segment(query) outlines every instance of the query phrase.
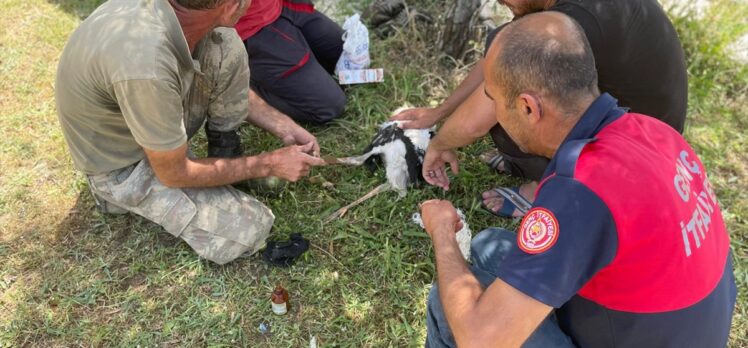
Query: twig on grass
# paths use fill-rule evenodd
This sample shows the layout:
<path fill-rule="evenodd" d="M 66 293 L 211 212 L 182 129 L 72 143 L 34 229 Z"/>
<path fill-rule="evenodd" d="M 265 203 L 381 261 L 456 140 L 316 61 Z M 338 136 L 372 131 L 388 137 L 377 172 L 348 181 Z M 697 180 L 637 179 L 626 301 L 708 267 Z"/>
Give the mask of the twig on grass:
<path fill-rule="evenodd" d="M 335 219 L 339 218 L 346 214 L 349 209 L 354 207 L 373 197 L 382 192 L 389 190 L 392 186 L 388 183 L 385 183 L 378 186 L 371 191 L 355 201 L 339 209 L 329 216 L 323 221 L 324 224 L 328 223 Z"/>
<path fill-rule="evenodd" d="M 343 269 L 353 276 L 355 274 L 349 269 L 341 262 L 336 258 L 331 253 L 312 242 L 310 242 L 311 245 L 317 249 L 321 251 L 327 255 L 340 265 Z"/>

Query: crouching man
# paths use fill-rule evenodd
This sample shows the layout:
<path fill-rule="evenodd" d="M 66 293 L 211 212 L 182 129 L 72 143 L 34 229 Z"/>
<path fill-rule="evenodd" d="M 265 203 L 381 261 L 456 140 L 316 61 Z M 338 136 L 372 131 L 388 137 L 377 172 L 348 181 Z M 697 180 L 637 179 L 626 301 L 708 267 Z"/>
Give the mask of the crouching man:
<path fill-rule="evenodd" d="M 60 59 L 56 83 L 56 98 L 60 123 L 76 167 L 87 174 L 89 185 L 100 210 L 109 213 L 135 213 L 159 224 L 168 232 L 186 241 L 200 256 L 219 264 L 224 264 L 245 253 L 252 253 L 263 247 L 274 221 L 271 210 L 255 199 L 227 185 L 246 179 L 273 176 L 295 181 L 308 174 L 311 167 L 325 163 L 317 157 L 319 150 L 315 137 L 249 91 L 249 74 L 246 53 L 240 39 L 232 27 L 249 6 L 249 0 L 110 0 L 94 11 L 73 33 Z M 279 136 L 288 147 L 251 157 L 244 156 L 236 128 L 246 120 Z M 188 149 L 188 140 L 204 125 L 208 140 L 208 158 L 193 159 Z"/>
<path fill-rule="evenodd" d="M 493 102 L 497 120 L 524 151 L 551 159 L 532 208 L 520 223 L 516 234 L 498 228 L 481 231 L 472 241 L 472 269 L 462 259 L 454 235 L 460 221 L 450 202 L 434 200 L 421 204 L 424 226 L 433 240 L 439 281 L 428 298 L 427 346 L 500 347 L 724 347 L 727 342 L 736 295 L 728 237 L 719 206 L 703 166 L 694 151 L 678 133 L 660 120 L 622 110 L 612 96 L 598 92 L 594 59 L 584 35 L 576 23 L 564 14 L 547 12 L 526 16 L 512 23 L 499 33 L 486 58 L 485 93 Z M 444 164 L 431 175 L 437 180 L 445 179 Z"/>

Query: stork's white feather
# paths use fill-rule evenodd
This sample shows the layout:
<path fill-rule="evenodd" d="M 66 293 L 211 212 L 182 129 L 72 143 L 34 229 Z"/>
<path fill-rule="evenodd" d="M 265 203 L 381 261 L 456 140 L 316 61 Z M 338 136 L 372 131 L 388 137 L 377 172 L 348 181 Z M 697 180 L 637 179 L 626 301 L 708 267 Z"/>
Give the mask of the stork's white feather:
<path fill-rule="evenodd" d="M 408 129 L 403 132 L 407 137 L 411 139 L 416 148 L 426 151 L 428 147 L 433 129 Z"/>
<path fill-rule="evenodd" d="M 395 191 L 402 197 L 406 195 L 409 181 L 408 165 L 413 165 L 406 162 L 406 149 L 405 144 L 401 141 L 396 140 L 388 142 L 382 145 L 373 147 L 369 152 L 360 156 L 341 158 L 337 159 L 338 163 L 342 163 L 352 165 L 360 165 L 370 157 L 377 155 L 381 156 L 385 168 L 387 180 Z M 427 150 L 431 136 L 431 129 L 408 129 L 403 131 L 403 134 L 410 139 L 415 148 L 424 152 Z M 404 122 L 398 121 L 388 121 L 380 125 L 380 131 L 392 125 L 398 126 Z"/>
<path fill-rule="evenodd" d="M 342 216 L 350 208 L 383 191 L 391 189 L 397 191 L 400 197 L 406 196 L 407 189 L 412 173 L 413 177 L 420 176 L 419 169 L 423 161 L 423 157 L 428 147 L 433 129 L 415 129 L 401 130 L 393 127 L 399 127 L 402 122 L 398 121 L 382 123 L 379 131 L 367 148 L 367 152 L 359 156 L 333 159 L 331 163 L 354 165 L 361 165 L 372 156 L 380 156 L 386 171 L 387 183 L 379 186 L 358 200 L 340 209 L 331 215 L 326 221 Z M 461 241 L 461 245 L 465 243 L 465 234 L 467 237 L 466 241 L 467 249 L 463 253 L 469 254 L 470 230 L 465 233 L 459 234 L 458 240 Z"/>
<path fill-rule="evenodd" d="M 435 125 L 434 127 L 421 129 L 405 129 L 404 133 L 413 143 L 416 148 L 426 151 L 428 147 L 431 137 L 431 133 L 436 129 Z M 392 124 L 398 125 L 398 127 L 404 123 L 403 121 L 388 121 L 379 126 L 381 130 Z M 399 108 L 393 113 L 396 114 L 403 110 L 403 108 Z"/>
<path fill-rule="evenodd" d="M 382 154 L 386 173 L 387 180 L 398 193 L 400 197 L 404 197 L 407 192 L 407 187 L 409 178 L 408 175 L 407 164 L 405 158 L 406 150 L 405 145 L 401 142 L 398 141 L 387 144 L 387 146 L 383 146 L 384 150 Z"/>
<path fill-rule="evenodd" d="M 472 233 L 466 221 L 466 219 L 463 213 L 460 209 L 456 209 L 459 216 L 463 226 L 455 235 L 459 248 L 462 254 L 466 261 L 470 260 L 471 253 L 470 248 L 472 237 Z M 424 225 L 420 213 L 414 213 L 412 216 L 412 221 L 424 229 Z"/>

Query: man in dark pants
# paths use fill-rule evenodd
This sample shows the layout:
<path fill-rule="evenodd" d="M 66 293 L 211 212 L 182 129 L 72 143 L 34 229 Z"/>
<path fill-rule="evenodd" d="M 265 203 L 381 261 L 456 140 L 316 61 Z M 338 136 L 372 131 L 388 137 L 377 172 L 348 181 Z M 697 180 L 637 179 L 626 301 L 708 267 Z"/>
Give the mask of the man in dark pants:
<path fill-rule="evenodd" d="M 240 36 L 245 43 L 249 58 L 251 86 L 266 102 L 295 120 L 308 123 L 321 124 L 338 117 L 343 113 L 346 102 L 345 94 L 331 75 L 342 52 L 342 28 L 315 9 L 311 1 L 253 0 L 247 12 L 237 23 L 236 28 Z"/>
<path fill-rule="evenodd" d="M 517 18 L 530 13 L 547 10 L 564 13 L 580 24 L 592 48 L 599 76 L 598 88 L 619 98 L 620 105 L 632 111 L 656 117 L 682 133 L 686 115 L 687 99 L 687 76 L 683 52 L 676 32 L 660 5 L 654 0 L 507 0 L 503 2 Z M 535 188 L 548 163 L 547 159 L 523 153 L 491 115 L 490 102 L 483 93 L 483 60 L 481 60 L 454 93 L 437 108 L 421 108 L 408 110 L 393 118 L 408 121 L 403 127 L 421 128 L 428 127 L 450 116 L 431 143 L 425 160 L 424 173 L 430 171 L 436 162 L 447 161 L 457 165 L 456 158 L 451 150 L 469 144 L 490 133 L 500 153 L 485 159 L 491 167 L 503 173 L 535 180 L 518 188 L 500 188 L 483 193 L 483 206 L 489 211 L 499 216 L 515 217 L 524 215 L 534 197 Z M 500 28 L 489 36 L 489 40 L 495 36 Z"/>

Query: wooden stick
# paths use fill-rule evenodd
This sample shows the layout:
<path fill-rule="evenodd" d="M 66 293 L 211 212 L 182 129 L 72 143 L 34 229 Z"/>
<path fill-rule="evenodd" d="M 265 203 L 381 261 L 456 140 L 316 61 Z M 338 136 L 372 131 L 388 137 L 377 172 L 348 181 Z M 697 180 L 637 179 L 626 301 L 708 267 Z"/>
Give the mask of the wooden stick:
<path fill-rule="evenodd" d="M 355 201 L 341 208 L 326 218 L 323 222 L 325 224 L 330 222 L 345 215 L 349 209 L 354 207 L 375 196 L 380 193 L 391 189 L 392 187 L 389 183 L 385 183 L 378 186 L 371 191 Z"/>
<path fill-rule="evenodd" d="M 341 262 L 336 258 L 328 251 L 315 244 L 312 242 L 310 242 L 311 245 L 327 255 L 340 265 L 341 267 L 351 275 L 355 274 L 349 269 Z"/>

